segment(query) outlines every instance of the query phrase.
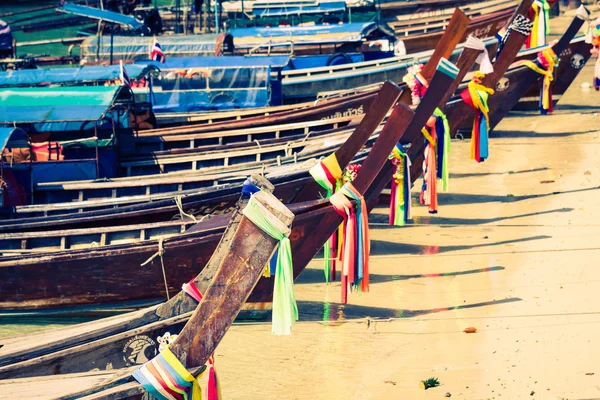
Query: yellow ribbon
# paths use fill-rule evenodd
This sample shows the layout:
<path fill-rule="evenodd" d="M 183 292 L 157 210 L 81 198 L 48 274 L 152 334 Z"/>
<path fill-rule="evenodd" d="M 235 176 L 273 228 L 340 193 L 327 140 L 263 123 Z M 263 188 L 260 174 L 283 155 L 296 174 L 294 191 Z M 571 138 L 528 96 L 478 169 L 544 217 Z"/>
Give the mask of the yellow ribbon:
<path fill-rule="evenodd" d="M 336 156 L 334 152 L 322 160 L 323 165 L 324 165 L 336 180 L 341 179 L 343 176 L 343 172 L 340 166 Z"/>
<path fill-rule="evenodd" d="M 186 381 L 192 383 L 192 399 L 194 400 L 198 399 L 199 400 L 201 399 L 201 390 L 197 379 L 191 375 L 188 371 L 175 356 L 168 347 L 162 351 L 161 354 L 172 368 Z"/>

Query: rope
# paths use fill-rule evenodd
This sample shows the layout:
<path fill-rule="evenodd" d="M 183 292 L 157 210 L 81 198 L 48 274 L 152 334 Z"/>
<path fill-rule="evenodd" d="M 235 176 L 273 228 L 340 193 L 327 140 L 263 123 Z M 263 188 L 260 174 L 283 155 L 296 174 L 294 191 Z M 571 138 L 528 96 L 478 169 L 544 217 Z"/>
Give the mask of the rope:
<path fill-rule="evenodd" d="M 191 219 L 195 222 L 199 222 L 194 215 L 186 213 L 183 208 L 182 203 L 182 195 L 178 195 L 174 197 L 174 199 L 175 203 L 179 209 L 181 220 L 184 220 L 184 217 Z"/>
<path fill-rule="evenodd" d="M 143 263 L 141 265 L 142 267 L 145 266 L 151 262 L 157 257 L 160 257 L 164 283 L 166 292 L 167 300 L 171 299 L 168 287 L 166 273 L 163 256 L 165 252 L 163 245 L 164 238 L 160 236 L 158 243 L 158 251 Z"/>
<path fill-rule="evenodd" d="M 254 141 L 257 145 L 260 150 L 261 148 L 261 147 L 260 143 L 256 138 Z"/>

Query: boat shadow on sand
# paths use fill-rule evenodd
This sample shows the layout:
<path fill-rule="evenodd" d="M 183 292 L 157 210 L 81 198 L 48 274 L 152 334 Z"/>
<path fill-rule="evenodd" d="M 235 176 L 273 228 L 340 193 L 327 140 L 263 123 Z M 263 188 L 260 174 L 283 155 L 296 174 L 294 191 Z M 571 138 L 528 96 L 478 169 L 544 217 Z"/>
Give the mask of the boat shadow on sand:
<path fill-rule="evenodd" d="M 299 317 L 300 321 L 339 321 L 368 318 L 384 319 L 391 318 L 409 318 L 422 316 L 446 311 L 470 309 L 475 308 L 485 307 L 522 301 L 522 298 L 507 298 L 474 303 L 454 305 L 430 309 L 413 310 L 366 306 L 360 305 L 324 302 L 304 301 L 298 301 Z"/>
<path fill-rule="evenodd" d="M 371 240 L 371 255 L 405 254 L 418 255 L 432 255 L 456 251 L 467 250 L 486 247 L 499 246 L 553 238 L 548 235 L 538 235 L 523 238 L 475 244 L 471 245 L 450 245 L 446 246 L 424 245 L 420 245 L 405 243 L 401 243 L 379 240 Z"/>
<path fill-rule="evenodd" d="M 397 281 L 403 281 L 411 279 L 418 279 L 444 277 L 453 277 L 458 276 L 492 272 L 505 270 L 505 267 L 499 266 L 492 266 L 492 267 L 437 273 L 412 274 L 402 275 L 398 274 L 388 275 L 369 273 L 369 282 L 371 285 L 375 284 L 392 282 Z M 302 284 L 315 284 L 324 282 L 324 275 L 323 271 L 319 269 L 307 268 L 302 273 L 294 282 L 295 285 Z M 339 270 L 337 273 L 337 280 L 339 283 Z"/>

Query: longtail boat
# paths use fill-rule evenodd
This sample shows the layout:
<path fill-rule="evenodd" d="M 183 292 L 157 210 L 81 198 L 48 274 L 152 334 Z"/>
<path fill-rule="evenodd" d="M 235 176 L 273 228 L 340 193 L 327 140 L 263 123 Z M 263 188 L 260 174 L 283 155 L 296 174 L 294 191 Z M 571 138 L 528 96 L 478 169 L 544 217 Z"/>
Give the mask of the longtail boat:
<path fill-rule="evenodd" d="M 25 255 L 7 256 L 0 261 L 0 270 L 10 274 L 0 287 L 4 302 L 4 309 L 21 310 L 86 304 L 115 303 L 137 299 L 156 299 L 170 291 L 176 291 L 181 282 L 195 275 L 205 265 L 213 251 L 228 215 L 218 215 L 200 222 L 201 229 L 193 228 L 170 237 L 158 237 L 147 240 L 148 229 L 155 228 L 159 232 L 187 227 L 188 222 L 162 223 L 157 225 L 140 227 L 119 227 L 115 229 L 100 228 L 91 231 L 87 230 L 50 233 L 46 238 L 35 239 L 35 235 L 21 240 Z M 389 82 L 371 105 L 369 116 L 362 120 L 351 139 L 334 152 L 340 165 L 345 167 L 368 139 L 397 101 L 402 89 Z M 40 278 L 36 285 L 48 286 L 46 291 L 33 290 L 28 293 L 22 291 L 22 277 L 32 272 Z M 57 251 L 50 253 L 30 252 L 32 246 L 41 245 L 46 246 L 58 239 Z M 301 185 L 305 195 L 313 199 L 321 193 L 315 185 Z M 59 274 L 66 268 L 77 272 L 83 281 L 90 279 L 88 288 L 81 292 L 83 282 L 69 274 Z M 126 283 L 125 271 L 133 266 L 140 266 L 139 274 L 128 274 L 130 282 Z M 312 205 L 299 204 L 300 210 L 311 209 Z M 82 239 L 85 244 L 77 249 L 77 238 Z M 132 286 L 140 294 L 132 296 Z M 111 230 L 114 235 L 107 246 Z M 119 277 L 114 280 L 106 278 L 109 276 Z M 67 245 L 67 239 L 76 240 Z M 9 300 L 8 293 L 15 295 Z M 124 240 L 130 243 L 118 244 Z M 44 292 L 43 301 L 39 295 Z M 126 231 L 128 238 L 122 237 Z M 69 281 L 75 285 L 66 285 Z"/>
<path fill-rule="evenodd" d="M 283 246 L 284 241 L 274 237 L 271 230 L 287 238 L 294 215 L 268 191 L 260 191 L 254 195 L 240 214 L 239 220 L 230 222 L 228 229 L 230 233 L 228 243 L 222 244 L 224 248 L 215 267 L 215 273 L 212 281 L 206 289 L 200 302 L 192 308 L 193 312 L 186 315 L 187 319 L 178 330 L 178 335 L 169 345 L 169 354 L 178 359 L 181 367 L 199 372 L 208 360 L 240 311 L 243 305 L 278 245 Z M 78 393 L 77 398 L 95 392 L 87 389 Z M 129 355 L 132 360 L 141 360 L 137 353 Z M 6 395 L 11 389 L 5 386 L 1 389 Z M 239 259 L 245 259 L 244 263 L 239 263 Z M 51 395 L 46 390 L 44 395 Z"/>
<path fill-rule="evenodd" d="M 88 368 L 106 368 L 107 362 L 122 360 L 122 339 L 130 340 L 133 331 L 137 335 L 155 335 L 154 328 L 177 330 L 195 305 L 184 295 L 180 293 L 164 305 L 135 313 L 106 320 L 107 324 L 100 326 L 98 322 L 83 325 L 70 336 L 65 329 L 61 333 L 69 338 L 65 341 L 46 339 L 43 344 L 32 340 L 23 341 L 17 340 L 13 344 L 6 342 L 0 351 L 2 358 L 0 372 L 2 378 L 82 371 Z M 413 118 L 413 114 L 402 102 L 396 106 L 374 146 L 358 173 L 353 185 L 359 193 L 365 193 L 376 181 L 375 177 L 385 164 L 393 147 L 408 129 L 412 129 L 411 135 L 417 135 L 447 90 L 451 93 L 460 81 L 456 78 L 459 71 L 450 63 L 442 61 L 426 95 Z M 294 265 L 294 277 L 299 274 L 343 220 L 327 200 L 307 203 L 302 207 L 312 206 L 311 211 L 306 213 L 294 212 L 295 216 L 291 236 Z M 228 229 L 207 266 L 192 283 L 202 293 L 214 278 L 215 266 L 223 255 L 222 247 L 232 232 Z M 273 278 L 261 278 L 254 291 L 262 301 L 272 293 Z M 81 364 L 81 356 L 84 352 L 90 355 L 89 362 L 98 361 L 94 366 Z M 473 51 L 468 56 L 473 63 L 478 51 Z M 240 218 L 239 212 L 232 217 L 233 223 Z M 33 347 L 24 343 L 39 343 Z M 465 72 L 471 67 L 465 63 Z M 117 361 L 119 366 L 123 365 L 122 361 Z"/>
<path fill-rule="evenodd" d="M 48 193 L 54 190 L 61 195 L 66 195 L 65 189 L 69 188 L 75 197 L 67 197 L 62 200 L 78 200 L 76 204 L 57 204 L 47 207 L 18 207 L 8 211 L 10 215 L 15 217 L 29 215 L 36 215 L 40 212 L 44 215 L 55 214 L 68 211 L 83 212 L 84 210 L 123 206 L 126 201 L 124 195 L 132 203 L 140 203 L 145 194 L 147 201 L 158 198 L 175 197 L 166 195 L 170 191 L 179 191 L 192 189 L 202 185 L 197 184 L 199 177 L 175 178 L 161 177 L 158 182 L 139 180 L 131 181 L 126 184 L 109 183 L 104 185 L 100 183 L 74 183 L 66 185 L 43 184 L 36 187 L 43 198 L 48 196 L 44 192 Z M 443 56 L 449 55 L 466 29 L 468 20 L 458 9 L 453 16 L 453 22 L 448 28 L 444 36 L 444 40 L 432 56 L 429 63 L 425 66 L 424 75 L 430 77 L 432 69 L 428 65 L 434 65 Z M 367 109 L 377 91 L 372 91 L 366 96 L 357 96 L 356 100 L 360 103 L 361 113 Z M 190 131 L 202 133 L 202 128 L 198 129 L 193 128 L 174 131 L 165 130 L 159 133 L 164 136 L 168 134 L 179 135 Z M 209 127 L 216 137 L 223 136 L 223 127 L 215 126 Z M 142 141 L 150 136 L 155 137 L 159 132 L 139 133 Z M 290 115 L 280 115 L 278 120 L 283 122 L 299 117 Z M 94 201 L 86 202 L 83 190 L 90 192 Z M 347 106 L 349 104 L 359 106 L 350 99 L 343 99 L 339 103 Z M 222 180 L 223 176 L 213 175 L 213 183 L 217 184 Z M 227 123 L 228 128 L 239 128 L 240 126 L 234 123 Z M 244 121 L 244 125 L 256 123 L 256 121 Z M 117 201 L 116 197 L 121 197 Z M 310 114 L 315 117 L 314 113 Z"/>
<path fill-rule="evenodd" d="M 488 102 L 490 131 L 494 128 L 508 113 L 518 103 L 519 99 L 526 95 L 536 83 L 541 81 L 542 75 L 531 67 L 522 65 L 508 69 L 511 61 L 506 61 L 505 67 L 483 78 L 482 85 L 489 88 L 495 88 L 496 92 L 490 96 Z M 542 53 L 550 51 L 557 55 L 564 53 L 566 57 L 559 65 L 563 64 L 560 88 L 564 91 L 577 75 L 583 66 L 583 62 L 589 57 L 589 50 L 587 55 L 582 54 L 588 47 L 581 39 L 571 42 L 589 15 L 589 11 L 582 6 L 566 31 L 555 45 L 527 53 L 529 57 L 535 56 L 542 57 Z M 471 107 L 464 102 L 462 98 L 458 97 L 451 100 L 445 108 L 453 135 L 460 131 L 461 135 L 467 135 L 475 117 Z M 539 65 L 543 62 L 537 58 L 534 62 L 540 71 L 546 70 Z"/>

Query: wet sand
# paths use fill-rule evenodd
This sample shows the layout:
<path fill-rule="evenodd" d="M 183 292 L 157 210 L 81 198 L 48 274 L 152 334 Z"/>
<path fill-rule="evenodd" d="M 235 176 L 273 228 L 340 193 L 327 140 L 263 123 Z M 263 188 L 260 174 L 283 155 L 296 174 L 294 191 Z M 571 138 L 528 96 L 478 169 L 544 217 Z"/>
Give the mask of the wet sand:
<path fill-rule="evenodd" d="M 372 252 L 371 265 L 371 293 L 350 296 L 348 305 L 340 305 L 340 283 L 323 284 L 322 260 L 314 260 L 295 284 L 301 319 L 290 337 L 273 337 L 266 322 L 233 326 L 217 350 L 217 368 L 226 399 L 440 399 L 450 393 L 453 399 L 600 399 L 600 241 L 600 94 L 580 86 L 591 81 L 595 59 L 591 60 L 563 98 L 554 115 L 511 114 L 492 135 L 489 160 L 479 165 L 469 159 L 470 141 L 452 142 L 450 193 L 440 195 L 439 215 L 428 215 L 426 207 L 414 206 L 414 224 L 406 227 L 387 227 L 387 210 L 381 207 L 371 217 Z M 424 391 L 419 388 L 419 380 L 437 376 L 442 386 Z M 477 334 L 463 333 L 466 327 L 477 327 Z"/>

